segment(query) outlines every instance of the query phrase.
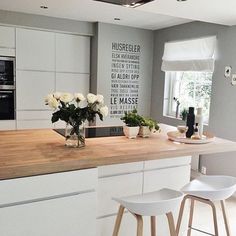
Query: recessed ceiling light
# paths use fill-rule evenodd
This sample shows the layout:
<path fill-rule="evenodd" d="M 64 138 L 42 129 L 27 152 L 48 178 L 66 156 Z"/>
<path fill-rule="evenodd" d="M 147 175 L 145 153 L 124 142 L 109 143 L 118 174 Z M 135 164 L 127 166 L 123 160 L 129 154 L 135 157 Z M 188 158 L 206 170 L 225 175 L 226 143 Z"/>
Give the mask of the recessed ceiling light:
<path fill-rule="evenodd" d="M 186 0 L 176 0 L 179 2 L 184 2 L 188 0 Z"/>
<path fill-rule="evenodd" d="M 116 21 L 120 21 L 121 19 L 117 17 L 115 17 L 114 20 Z"/>
<path fill-rule="evenodd" d="M 48 9 L 48 7 L 44 5 L 41 5 L 40 8 L 43 9 Z"/>

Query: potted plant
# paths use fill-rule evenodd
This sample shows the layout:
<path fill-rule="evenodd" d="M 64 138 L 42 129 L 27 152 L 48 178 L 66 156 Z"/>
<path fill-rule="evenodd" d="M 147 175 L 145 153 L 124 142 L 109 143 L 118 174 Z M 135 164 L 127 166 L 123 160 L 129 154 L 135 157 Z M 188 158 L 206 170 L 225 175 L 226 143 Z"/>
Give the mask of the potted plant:
<path fill-rule="evenodd" d="M 85 128 L 84 123 L 87 121 L 94 121 L 97 114 L 101 120 L 108 115 L 108 107 L 104 105 L 104 97 L 101 95 L 96 95 L 89 93 L 86 99 L 83 94 L 77 93 L 73 95 L 69 93 L 63 93 L 55 92 L 57 93 L 50 94 L 46 97 L 45 102 L 50 107 L 54 109 L 51 120 L 53 124 L 59 120 L 65 121 L 66 125 L 65 134 L 66 141 L 65 145 L 71 147 L 85 147 Z M 80 103 L 87 99 L 87 105 L 82 107 Z"/>
<path fill-rule="evenodd" d="M 132 110 L 134 111 L 129 112 L 125 112 L 125 115 L 120 119 L 125 123 L 125 127 L 124 125 L 123 129 L 125 136 L 131 139 L 136 138 L 139 132 L 139 128 L 141 123 L 142 117 L 139 115 L 138 114 L 136 109 Z"/>
<path fill-rule="evenodd" d="M 186 121 L 187 119 L 188 111 L 185 107 L 181 112 L 180 116 L 183 121 Z"/>
<path fill-rule="evenodd" d="M 146 138 L 144 137 L 149 137 L 151 134 L 152 133 L 157 131 L 161 129 L 160 128 L 158 124 L 154 119 L 150 118 L 148 118 L 142 117 L 140 129 L 139 134 L 140 136 Z"/>

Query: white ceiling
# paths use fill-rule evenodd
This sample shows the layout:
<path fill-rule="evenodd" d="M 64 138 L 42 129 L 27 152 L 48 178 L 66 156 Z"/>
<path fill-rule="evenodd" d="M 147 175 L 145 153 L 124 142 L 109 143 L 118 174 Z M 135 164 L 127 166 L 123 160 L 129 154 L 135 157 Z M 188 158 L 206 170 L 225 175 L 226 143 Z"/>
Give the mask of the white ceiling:
<path fill-rule="evenodd" d="M 158 29 L 180 24 L 196 20 L 228 25 L 236 25 L 236 0 L 188 0 L 185 2 L 178 2 L 175 0 L 157 0 L 135 9 L 132 9 L 110 4 L 97 2 L 90 0 L 0 0 L 0 9 L 14 11 L 57 17 L 78 20 L 94 22 L 98 21 L 100 22 L 111 23 L 149 29 Z M 40 5 L 45 5 L 50 8 L 46 10 L 40 9 Z M 114 17 L 122 18 L 120 21 L 114 21 Z"/>
<path fill-rule="evenodd" d="M 142 28 L 151 29 L 158 29 L 180 24 L 190 22 L 190 20 L 159 14 L 149 12 L 141 11 L 137 9 L 132 9 L 120 6 L 105 3 L 97 2 L 90 0 L 0 0 L 0 9 L 5 10 L 13 11 L 36 14 L 70 19 L 86 21 L 95 22 L 99 21 L 100 22 L 110 23 L 124 25 Z M 49 7 L 46 11 L 40 8 L 40 5 L 45 5 Z M 114 21 L 115 16 L 121 19 L 120 21 Z"/>

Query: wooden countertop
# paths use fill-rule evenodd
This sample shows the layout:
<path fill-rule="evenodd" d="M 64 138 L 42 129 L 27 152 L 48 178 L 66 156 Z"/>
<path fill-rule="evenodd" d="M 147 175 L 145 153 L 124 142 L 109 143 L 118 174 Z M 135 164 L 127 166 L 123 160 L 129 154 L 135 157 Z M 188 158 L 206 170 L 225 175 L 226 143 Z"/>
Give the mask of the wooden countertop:
<path fill-rule="evenodd" d="M 124 137 L 117 137 L 95 138 L 86 139 L 86 147 L 81 149 L 73 148 L 68 148 L 64 146 L 64 138 L 52 130 L 45 129 L 41 130 L 4 131 L 0 131 L 0 180 L 6 179 L 29 176 L 75 170 L 95 167 L 105 165 L 116 164 L 164 158 L 188 155 L 208 154 L 225 152 L 236 151 L 236 143 L 227 140 L 216 138 L 213 143 L 197 145 L 183 144 L 174 143 L 167 139 L 166 131 L 175 129 L 174 127 L 162 125 L 162 133 L 154 134 L 149 138 L 139 138 L 130 140 Z"/>

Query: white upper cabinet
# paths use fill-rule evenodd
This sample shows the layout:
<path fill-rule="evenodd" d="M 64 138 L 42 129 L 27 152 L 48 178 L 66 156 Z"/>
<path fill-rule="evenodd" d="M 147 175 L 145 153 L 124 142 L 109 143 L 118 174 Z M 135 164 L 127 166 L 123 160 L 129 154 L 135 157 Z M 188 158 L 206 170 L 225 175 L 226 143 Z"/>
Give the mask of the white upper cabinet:
<path fill-rule="evenodd" d="M 15 28 L 11 27 L 0 26 L 0 47 L 7 48 L 15 48 Z"/>
<path fill-rule="evenodd" d="M 89 75 L 87 74 L 81 74 L 63 73 L 56 73 L 56 91 L 62 92 L 79 93 L 83 93 L 85 96 L 89 91 Z"/>
<path fill-rule="evenodd" d="M 90 37 L 72 35 L 64 34 L 56 34 L 56 71 L 59 72 L 85 73 L 89 73 L 90 71 Z"/>
<path fill-rule="evenodd" d="M 16 31 L 16 49 L 17 65 L 17 69 L 24 70 L 30 70 L 51 71 L 55 71 L 55 34 L 51 32 L 40 31 L 36 30 L 21 29 L 17 28 Z"/>
<path fill-rule="evenodd" d="M 17 88 L 17 100 L 16 98 L 17 104 L 17 110 L 44 110 L 49 109 L 44 103 L 44 99 L 47 95 L 48 94 L 54 91 L 55 77 L 53 72 L 48 72 L 28 71 L 17 71 L 16 75 L 17 77 L 17 84 L 16 82 Z"/>

